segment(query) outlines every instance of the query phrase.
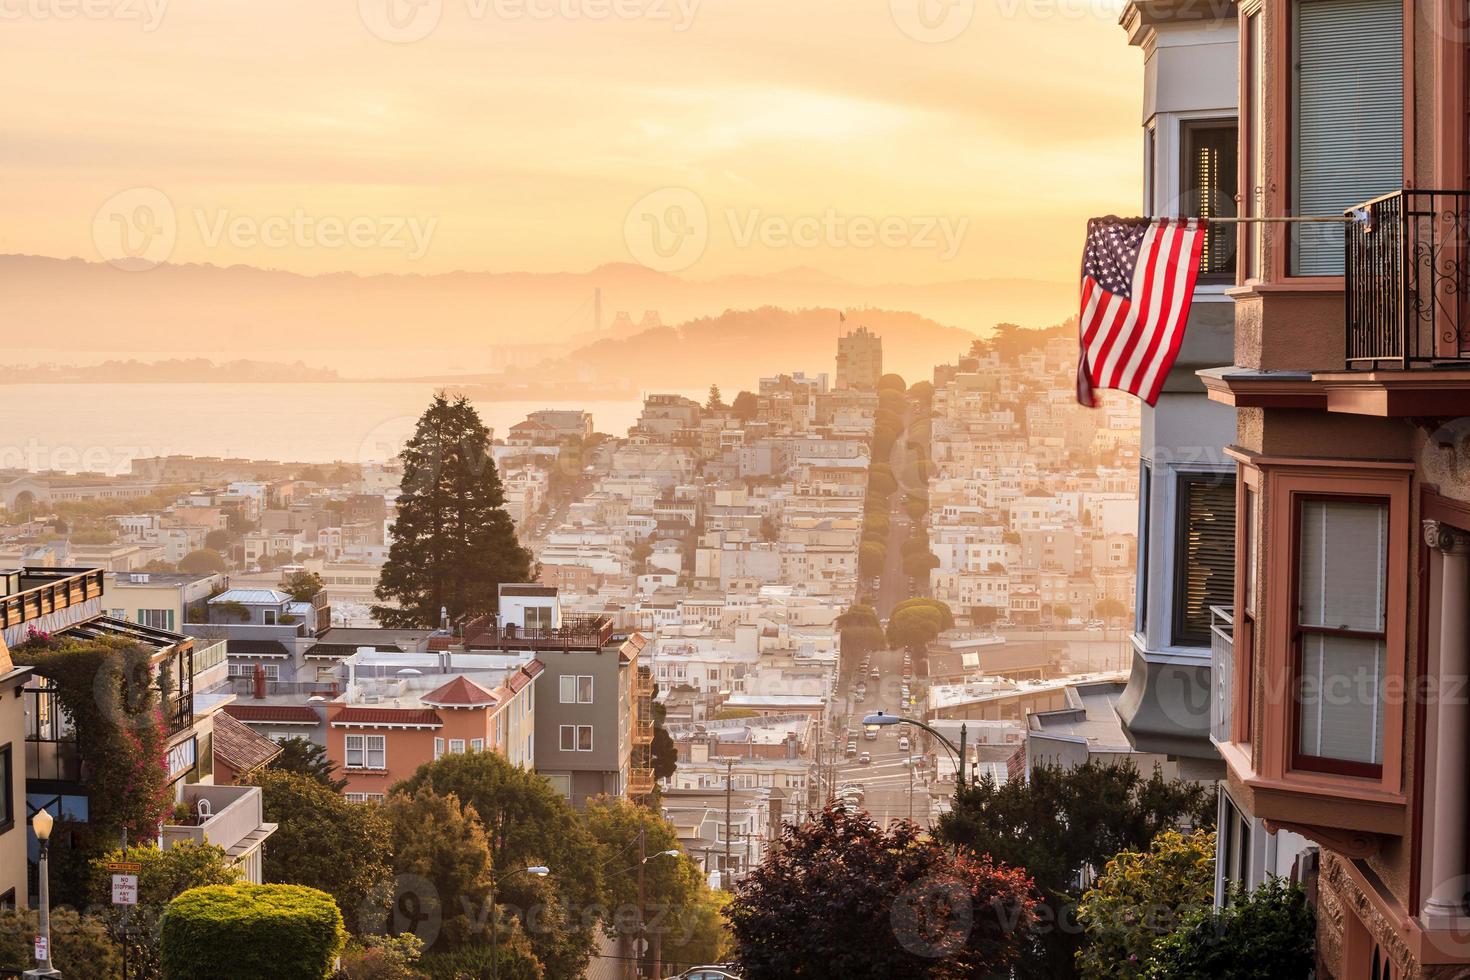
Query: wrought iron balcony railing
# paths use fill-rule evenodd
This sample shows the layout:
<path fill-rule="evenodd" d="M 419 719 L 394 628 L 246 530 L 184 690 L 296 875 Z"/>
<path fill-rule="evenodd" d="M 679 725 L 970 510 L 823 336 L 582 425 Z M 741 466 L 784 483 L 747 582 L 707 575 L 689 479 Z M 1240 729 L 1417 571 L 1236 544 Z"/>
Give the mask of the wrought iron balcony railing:
<path fill-rule="evenodd" d="M 1395 191 L 1346 212 L 1367 218 L 1345 224 L 1345 276 L 1347 361 L 1349 367 L 1470 367 L 1470 191 L 1418 190 Z"/>
<path fill-rule="evenodd" d="M 654 776 L 652 768 L 636 767 L 630 767 L 629 772 L 627 791 L 630 796 L 643 796 L 652 792 L 654 785 Z"/>

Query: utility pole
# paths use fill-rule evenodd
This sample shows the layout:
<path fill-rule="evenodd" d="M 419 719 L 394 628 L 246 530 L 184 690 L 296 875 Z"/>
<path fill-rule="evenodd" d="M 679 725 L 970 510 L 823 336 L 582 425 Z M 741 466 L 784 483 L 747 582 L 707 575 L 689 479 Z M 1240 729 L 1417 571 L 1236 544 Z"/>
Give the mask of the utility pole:
<path fill-rule="evenodd" d="M 731 856 L 732 797 L 732 770 L 734 758 L 726 758 L 726 802 L 725 825 L 725 841 L 724 856 L 725 870 L 722 874 L 721 879 L 722 887 L 728 892 L 732 890 L 726 876 L 730 874 Z"/>
<path fill-rule="evenodd" d="M 628 962 L 631 974 L 635 979 L 641 975 L 642 944 L 644 936 L 645 868 L 646 860 L 646 829 L 640 826 L 639 835 L 639 861 L 637 869 L 638 909 L 638 927 L 633 946 L 634 954 Z"/>

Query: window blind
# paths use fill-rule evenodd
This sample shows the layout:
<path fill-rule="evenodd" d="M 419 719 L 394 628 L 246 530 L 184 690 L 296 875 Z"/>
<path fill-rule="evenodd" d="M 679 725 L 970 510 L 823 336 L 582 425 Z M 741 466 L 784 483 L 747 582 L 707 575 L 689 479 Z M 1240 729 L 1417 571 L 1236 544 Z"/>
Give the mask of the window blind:
<path fill-rule="evenodd" d="M 1208 645 L 1210 640 L 1211 605 L 1230 606 L 1234 602 L 1235 484 L 1229 474 L 1211 474 L 1206 476 L 1181 477 L 1178 510 L 1179 544 L 1176 554 L 1175 614 L 1173 628 L 1173 642 L 1178 645 Z"/>
<path fill-rule="evenodd" d="M 1403 185 L 1402 0 L 1299 0 L 1295 8 L 1295 77 L 1292 162 L 1292 210 L 1299 215 L 1332 215 Z M 1333 224 L 1292 225 L 1292 275 L 1340 275 L 1343 270 L 1343 231 Z"/>
<path fill-rule="evenodd" d="M 1307 756 L 1374 765 L 1382 764 L 1384 705 L 1382 690 L 1386 661 L 1386 608 L 1388 525 L 1388 505 L 1379 502 L 1310 500 L 1301 503 L 1298 581 L 1298 620 L 1301 646 L 1299 752 Z M 1310 632 L 1314 629 L 1344 631 L 1368 635 Z"/>

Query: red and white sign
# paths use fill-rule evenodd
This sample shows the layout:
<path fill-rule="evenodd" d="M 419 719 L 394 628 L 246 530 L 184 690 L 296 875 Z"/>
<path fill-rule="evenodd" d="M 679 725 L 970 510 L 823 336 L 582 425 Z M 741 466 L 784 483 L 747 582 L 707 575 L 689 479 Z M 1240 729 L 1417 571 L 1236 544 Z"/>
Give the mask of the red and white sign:
<path fill-rule="evenodd" d="M 38 962 L 43 962 L 47 961 L 49 953 L 47 937 L 39 935 L 35 939 L 35 944 L 34 948 L 35 958 Z"/>

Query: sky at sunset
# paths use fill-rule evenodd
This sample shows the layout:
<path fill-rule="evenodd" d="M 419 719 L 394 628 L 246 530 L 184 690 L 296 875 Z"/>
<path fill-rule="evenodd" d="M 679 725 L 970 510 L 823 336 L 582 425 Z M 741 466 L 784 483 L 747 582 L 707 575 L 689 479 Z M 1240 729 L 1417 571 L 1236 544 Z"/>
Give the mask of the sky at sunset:
<path fill-rule="evenodd" d="M 807 267 L 862 282 L 925 282 L 981 276 L 1073 280 L 1086 217 L 1138 208 L 1142 57 L 1117 25 L 1117 3 L 1040 0 L 500 0 L 0 0 L 5 41 L 0 80 L 11 96 L 0 108 L 0 253 L 266 266 L 303 272 L 582 271 L 607 262 L 634 262 L 697 279 Z"/>

